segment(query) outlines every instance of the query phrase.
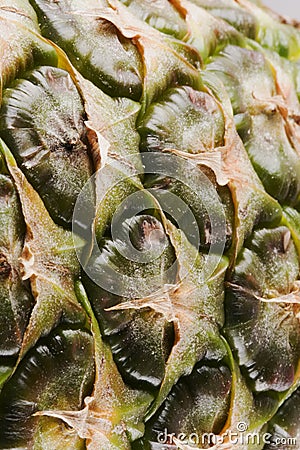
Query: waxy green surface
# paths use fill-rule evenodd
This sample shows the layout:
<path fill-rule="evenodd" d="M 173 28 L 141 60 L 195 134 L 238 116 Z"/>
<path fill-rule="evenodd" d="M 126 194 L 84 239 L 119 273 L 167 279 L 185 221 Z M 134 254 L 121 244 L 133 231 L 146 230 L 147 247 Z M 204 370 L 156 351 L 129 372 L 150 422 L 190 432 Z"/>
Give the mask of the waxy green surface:
<path fill-rule="evenodd" d="M 278 437 L 299 437 L 300 331 L 299 313 L 300 203 L 299 77 L 300 29 L 264 9 L 260 2 L 241 0 L 178 0 L 151 2 L 136 0 L 60 0 L 0 1 L 1 99 L 0 128 L 0 449 L 102 450 L 157 449 L 159 433 L 214 434 L 236 431 L 239 422 L 244 422 L 250 432 Z M 159 203 L 170 194 L 178 196 L 178 218 L 182 220 L 186 211 L 180 208 L 179 199 L 189 206 L 199 231 L 199 242 L 187 235 Z M 85 217 L 95 242 L 87 242 L 71 233 L 73 212 L 84 187 L 89 207 Z M 145 208 L 134 218 L 123 217 L 116 240 L 110 224 L 128 196 L 145 199 Z M 146 171 L 140 151 L 155 156 L 157 162 L 166 155 L 177 157 L 177 178 L 166 171 Z M 240 444 L 239 450 L 271 450 L 262 440 L 260 444 Z M 213 203 L 211 189 L 197 181 L 203 175 L 221 202 Z M 94 276 L 92 280 L 77 259 L 84 250 L 86 269 Z M 210 257 L 214 264 L 207 278 L 203 277 Z M 217 233 L 212 230 L 213 219 L 223 225 Z M 130 251 L 138 252 L 141 260 L 129 260 Z M 210 256 L 210 246 L 219 244 Z M 78 229 L 85 230 L 84 219 Z"/>

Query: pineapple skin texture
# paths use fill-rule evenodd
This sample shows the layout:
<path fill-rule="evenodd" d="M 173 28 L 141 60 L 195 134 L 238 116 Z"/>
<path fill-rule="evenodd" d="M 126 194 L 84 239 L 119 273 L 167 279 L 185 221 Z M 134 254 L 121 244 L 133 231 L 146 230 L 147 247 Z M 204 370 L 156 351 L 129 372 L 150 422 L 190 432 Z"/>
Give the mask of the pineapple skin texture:
<path fill-rule="evenodd" d="M 266 8 L 259 0 L 0 0 L 1 97 L 0 129 L 0 450 L 134 450 L 189 449 L 288 450 L 300 448 L 300 37 L 300 24 Z"/>

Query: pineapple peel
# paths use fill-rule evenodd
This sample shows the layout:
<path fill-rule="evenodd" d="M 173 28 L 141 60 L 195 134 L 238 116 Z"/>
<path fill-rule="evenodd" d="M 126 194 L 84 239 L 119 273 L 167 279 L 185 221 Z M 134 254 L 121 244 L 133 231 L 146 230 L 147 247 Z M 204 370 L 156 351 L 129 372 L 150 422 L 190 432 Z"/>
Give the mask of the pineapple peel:
<path fill-rule="evenodd" d="M 300 440 L 300 293 L 300 84 L 299 79 L 300 25 L 264 7 L 261 0 L 10 0 L 0 0 L 0 425 L 0 449 L 102 450 L 211 449 L 270 450 L 274 443 L 281 448 L 297 447 Z"/>

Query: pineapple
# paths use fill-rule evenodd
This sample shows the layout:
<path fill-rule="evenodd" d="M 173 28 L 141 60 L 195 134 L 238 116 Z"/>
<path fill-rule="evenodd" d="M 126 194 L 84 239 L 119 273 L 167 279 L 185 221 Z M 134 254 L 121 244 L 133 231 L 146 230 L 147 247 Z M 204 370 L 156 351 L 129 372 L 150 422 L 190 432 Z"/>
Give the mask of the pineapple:
<path fill-rule="evenodd" d="M 299 24 L 267 9 L 259 0 L 0 0 L 1 69 L 0 161 L 0 449 L 37 450 L 188 450 L 192 449 L 283 450 L 300 448 L 300 33 Z"/>

